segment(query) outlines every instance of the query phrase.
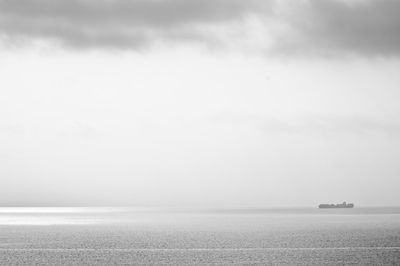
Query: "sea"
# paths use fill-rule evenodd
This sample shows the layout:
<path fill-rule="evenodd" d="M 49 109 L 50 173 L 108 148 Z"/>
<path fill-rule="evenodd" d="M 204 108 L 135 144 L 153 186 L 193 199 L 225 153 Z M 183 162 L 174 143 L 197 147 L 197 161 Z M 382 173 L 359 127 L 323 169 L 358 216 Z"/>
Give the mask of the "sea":
<path fill-rule="evenodd" d="M 320 209 L 316 208 L 256 209 L 247 208 L 231 209 L 130 208 L 0 208 L 0 265 L 400 265 L 400 207 L 358 207 L 351 209 Z"/>

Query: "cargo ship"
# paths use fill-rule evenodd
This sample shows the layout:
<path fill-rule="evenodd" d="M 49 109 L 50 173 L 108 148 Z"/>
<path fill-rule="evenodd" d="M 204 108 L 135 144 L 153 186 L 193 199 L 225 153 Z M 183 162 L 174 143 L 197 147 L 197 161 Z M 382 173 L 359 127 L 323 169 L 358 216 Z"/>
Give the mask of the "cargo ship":
<path fill-rule="evenodd" d="M 321 204 L 317 207 L 322 208 L 353 208 L 354 206 L 354 204 L 352 203 L 348 203 L 344 202 L 340 204 Z"/>

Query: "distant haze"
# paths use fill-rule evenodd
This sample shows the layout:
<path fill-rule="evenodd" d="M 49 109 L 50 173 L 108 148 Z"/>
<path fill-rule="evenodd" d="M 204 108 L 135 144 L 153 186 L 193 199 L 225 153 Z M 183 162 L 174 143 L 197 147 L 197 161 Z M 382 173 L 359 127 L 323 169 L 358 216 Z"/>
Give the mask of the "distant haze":
<path fill-rule="evenodd" d="M 201 0 L 101 0 L 0 0 L 0 206 L 74 206 L 107 205 L 210 207 L 245 207 L 316 206 L 320 203 L 354 202 L 356 206 L 398 205 L 400 181 L 400 74 L 400 1 L 359 0 L 350 2 L 339 0 L 277 1 Z"/>

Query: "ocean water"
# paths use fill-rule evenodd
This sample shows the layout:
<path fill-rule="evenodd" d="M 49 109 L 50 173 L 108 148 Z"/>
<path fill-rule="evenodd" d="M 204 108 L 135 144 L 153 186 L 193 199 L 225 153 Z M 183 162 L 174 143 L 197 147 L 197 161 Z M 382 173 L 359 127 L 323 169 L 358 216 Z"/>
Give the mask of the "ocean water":
<path fill-rule="evenodd" d="M 138 208 L 0 208 L 0 265 L 400 265 L 400 208 L 309 209 L 257 209 L 211 210 L 154 209 Z"/>

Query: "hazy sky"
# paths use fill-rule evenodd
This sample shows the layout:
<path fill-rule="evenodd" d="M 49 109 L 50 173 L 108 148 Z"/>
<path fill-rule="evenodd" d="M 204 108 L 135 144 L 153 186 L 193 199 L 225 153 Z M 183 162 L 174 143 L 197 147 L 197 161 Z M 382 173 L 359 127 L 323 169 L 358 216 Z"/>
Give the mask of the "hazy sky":
<path fill-rule="evenodd" d="M 358 205 L 400 205 L 400 167 L 400 0 L 269 0 L 0 0 L 0 205 L 114 205 L 231 207 L 314 206 L 320 203 L 350 201 Z"/>

